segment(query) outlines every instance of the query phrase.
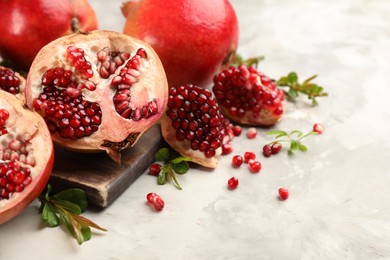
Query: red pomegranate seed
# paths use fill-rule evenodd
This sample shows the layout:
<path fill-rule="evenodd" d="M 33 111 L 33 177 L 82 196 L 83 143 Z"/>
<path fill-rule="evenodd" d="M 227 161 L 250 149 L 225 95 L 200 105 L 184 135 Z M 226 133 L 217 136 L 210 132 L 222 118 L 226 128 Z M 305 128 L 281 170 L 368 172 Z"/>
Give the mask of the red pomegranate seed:
<path fill-rule="evenodd" d="M 282 148 L 282 144 L 278 142 L 276 142 L 272 144 L 271 147 L 271 152 L 272 154 L 276 154 L 280 152 Z"/>
<path fill-rule="evenodd" d="M 20 91 L 20 82 L 19 78 L 15 75 L 15 72 L 10 69 L 2 67 L 0 67 L 0 89 L 1 89 L 12 94 L 18 94 Z"/>
<path fill-rule="evenodd" d="M 240 155 L 235 155 L 234 157 L 233 155 L 232 162 L 232 166 L 236 168 L 240 167 L 242 164 L 244 160 L 242 156 Z"/>
<path fill-rule="evenodd" d="M 230 154 L 233 150 L 233 145 L 231 144 L 223 144 L 222 147 L 222 154 L 225 155 Z"/>
<path fill-rule="evenodd" d="M 165 205 L 165 204 L 161 197 L 155 193 L 148 193 L 146 197 L 148 202 L 154 206 L 155 210 L 160 211 L 162 210 Z"/>
<path fill-rule="evenodd" d="M 232 129 L 235 137 L 236 136 L 240 136 L 242 132 L 242 130 L 241 126 L 237 125 L 233 126 Z"/>
<path fill-rule="evenodd" d="M 154 175 L 154 176 L 159 174 L 161 170 L 161 165 L 157 163 L 154 163 L 150 165 L 149 169 L 149 173 L 150 175 Z"/>
<path fill-rule="evenodd" d="M 260 172 L 261 168 L 262 168 L 262 164 L 258 161 L 252 160 L 248 163 L 248 166 L 250 170 L 252 173 L 256 173 Z"/>
<path fill-rule="evenodd" d="M 244 162 L 247 163 L 251 160 L 257 159 L 256 158 L 256 156 L 254 152 L 245 152 L 244 155 Z"/>
<path fill-rule="evenodd" d="M 319 133 L 317 134 L 322 134 L 324 130 L 324 126 L 322 124 L 318 123 L 317 123 L 313 125 L 313 131 Z"/>
<path fill-rule="evenodd" d="M 271 145 L 264 145 L 263 148 L 263 155 L 266 157 L 270 157 L 272 153 L 271 149 Z"/>
<path fill-rule="evenodd" d="M 278 194 L 279 192 L 279 197 L 281 200 L 285 200 L 288 199 L 289 195 L 289 192 L 287 188 L 281 187 L 280 189 L 279 187 Z"/>
<path fill-rule="evenodd" d="M 228 184 L 227 184 L 229 189 L 236 189 L 238 187 L 239 181 L 236 177 L 232 177 L 228 180 Z"/>
<path fill-rule="evenodd" d="M 257 134 L 257 132 L 256 128 L 252 127 L 250 127 L 249 129 L 248 127 L 247 134 L 247 138 L 252 139 L 256 138 Z"/>

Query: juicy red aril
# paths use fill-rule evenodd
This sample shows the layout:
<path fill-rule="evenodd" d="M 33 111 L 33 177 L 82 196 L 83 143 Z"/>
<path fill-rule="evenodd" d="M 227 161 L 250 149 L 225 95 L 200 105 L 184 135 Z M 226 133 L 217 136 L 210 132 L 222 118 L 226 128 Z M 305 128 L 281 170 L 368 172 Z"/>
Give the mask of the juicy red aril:
<path fill-rule="evenodd" d="M 218 102 L 228 108 L 230 114 L 241 117 L 243 117 L 247 111 L 252 111 L 255 117 L 259 115 L 263 106 L 267 106 L 275 114 L 279 115 L 284 112 L 282 102 L 284 98 L 284 94 L 283 91 L 277 89 L 277 85 L 265 75 L 259 72 L 253 67 L 247 67 L 243 65 L 236 67 L 230 67 L 214 77 L 214 82 L 213 91 Z"/>
<path fill-rule="evenodd" d="M 223 144 L 222 147 L 222 154 L 225 155 L 230 154 L 233 150 L 233 145 L 231 144 Z"/>
<path fill-rule="evenodd" d="M 169 90 L 168 107 L 166 114 L 172 121 L 172 126 L 176 131 L 176 139 L 179 141 L 188 141 L 193 150 L 198 150 L 204 153 L 205 157 L 210 158 L 216 155 L 216 151 L 222 146 L 228 124 L 227 120 L 220 114 L 217 103 L 212 97 L 212 93 L 208 89 L 204 89 L 191 85 L 176 87 Z"/>
<path fill-rule="evenodd" d="M 247 138 L 252 139 L 256 138 L 257 134 L 257 132 L 256 128 L 252 127 L 250 127 L 249 129 L 248 127 L 247 134 Z"/>
<path fill-rule="evenodd" d="M 276 154 L 280 152 L 282 148 L 282 144 L 278 142 L 276 142 L 272 144 L 271 147 L 271 152 L 272 154 Z"/>
<path fill-rule="evenodd" d="M 236 189 L 238 187 L 239 181 L 236 177 L 231 177 L 228 181 L 228 188 L 231 189 Z"/>
<path fill-rule="evenodd" d="M 278 194 L 279 192 L 279 197 L 281 200 L 285 200 L 288 199 L 289 195 L 289 192 L 287 188 L 281 187 L 280 189 L 279 187 Z"/>
<path fill-rule="evenodd" d="M 318 123 L 317 123 L 313 125 L 313 131 L 319 134 L 323 133 L 324 129 L 324 126 L 322 124 Z"/>
<path fill-rule="evenodd" d="M 240 136 L 242 132 L 242 130 L 241 126 L 237 125 L 233 126 L 232 129 L 235 137 L 236 136 Z"/>
<path fill-rule="evenodd" d="M 91 63 L 86 60 L 84 54 L 84 50 L 80 48 L 77 48 L 73 46 L 69 46 L 67 49 L 67 59 L 69 60 L 71 65 L 74 66 L 77 71 L 81 73 L 81 77 L 85 79 L 92 78 L 93 74 Z"/>
<path fill-rule="evenodd" d="M 15 75 L 15 72 L 10 69 L 6 68 L 0 66 L 0 89 L 1 89 L 12 94 L 18 94 L 20 91 L 20 82 L 19 78 Z"/>
<path fill-rule="evenodd" d="M 160 211 L 162 210 L 165 205 L 165 204 L 161 197 L 155 193 L 148 193 L 146 197 L 148 202 L 154 206 L 155 210 Z"/>
<path fill-rule="evenodd" d="M 161 170 L 161 165 L 156 163 L 152 164 L 149 167 L 149 174 L 152 175 L 158 175 Z"/>
<path fill-rule="evenodd" d="M 272 153 L 271 149 L 271 145 L 264 145 L 263 148 L 263 155 L 266 157 L 270 157 Z"/>
<path fill-rule="evenodd" d="M 256 158 L 256 156 L 254 152 L 245 152 L 244 155 L 244 162 L 247 163 L 251 160 L 257 159 Z"/>
<path fill-rule="evenodd" d="M 244 161 L 243 157 L 240 155 L 235 155 L 234 157 L 233 155 L 232 162 L 232 166 L 236 168 L 240 167 Z"/>
<path fill-rule="evenodd" d="M 9 199 L 13 193 L 23 191 L 25 187 L 31 183 L 30 169 L 21 166 L 15 161 L 11 161 L 9 162 L 4 162 L 0 163 L 0 200 L 5 199 Z"/>
<path fill-rule="evenodd" d="M 248 163 L 248 166 L 250 170 L 252 173 L 256 173 L 260 172 L 261 168 L 262 168 L 262 164 L 258 161 L 252 160 Z"/>

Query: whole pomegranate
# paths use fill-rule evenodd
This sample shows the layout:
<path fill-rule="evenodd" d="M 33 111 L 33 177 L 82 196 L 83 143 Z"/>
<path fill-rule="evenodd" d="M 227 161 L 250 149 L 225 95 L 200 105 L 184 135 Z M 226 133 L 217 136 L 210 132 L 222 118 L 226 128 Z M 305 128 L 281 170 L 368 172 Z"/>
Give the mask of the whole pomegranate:
<path fill-rule="evenodd" d="M 40 115 L 25 108 L 23 102 L 11 94 L 0 89 L 0 224 L 6 222 L 20 213 L 43 191 L 51 173 L 54 159 L 53 154 L 53 145 L 50 133 L 44 121 Z"/>
<path fill-rule="evenodd" d="M 150 46 L 141 41 L 117 32 L 96 30 L 88 33 L 77 33 L 56 39 L 41 49 L 32 63 L 26 82 L 26 102 L 29 107 L 43 116 L 52 134 L 53 140 L 70 149 L 85 151 L 92 151 L 105 150 L 115 161 L 120 162 L 120 151 L 129 146 L 133 145 L 143 133 L 159 120 L 167 104 L 168 92 L 167 80 L 161 62 L 156 54 Z"/>
<path fill-rule="evenodd" d="M 122 8 L 126 21 L 124 28 L 124 33 L 148 42 L 157 52 L 164 66 L 170 87 L 188 84 L 192 84 L 202 87 L 209 87 L 214 75 L 219 72 L 224 65 L 228 63 L 234 54 L 238 44 L 238 36 L 239 32 L 236 14 L 230 3 L 226 0 L 166 0 L 162 1 L 148 0 L 128 1 Z"/>
<path fill-rule="evenodd" d="M 21 0 L 14 0 L 10 1 L 0 1 L 0 25 L 0 56 L 4 59 L 8 60 L 18 69 L 28 70 L 35 56 L 42 47 L 51 41 L 61 36 L 79 31 L 87 31 L 97 29 L 98 24 L 96 14 L 90 5 L 87 0 L 31 0 L 27 1 Z"/>

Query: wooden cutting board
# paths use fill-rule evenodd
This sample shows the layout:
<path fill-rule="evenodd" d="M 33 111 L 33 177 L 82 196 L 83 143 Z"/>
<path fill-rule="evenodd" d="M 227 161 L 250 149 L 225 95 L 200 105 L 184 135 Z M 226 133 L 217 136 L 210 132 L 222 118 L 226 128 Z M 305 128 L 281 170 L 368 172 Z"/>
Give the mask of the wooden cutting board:
<path fill-rule="evenodd" d="M 155 125 L 144 134 L 133 147 L 127 149 L 122 152 L 122 161 L 121 166 L 117 164 L 104 153 L 89 154 L 72 152 L 61 147 L 55 145 L 55 159 L 54 166 L 50 182 L 55 192 L 69 188 L 82 188 L 86 193 L 89 203 L 101 207 L 107 207 L 125 191 L 154 161 L 154 156 L 156 152 L 162 145 L 162 138 L 160 130 L 160 125 Z"/>

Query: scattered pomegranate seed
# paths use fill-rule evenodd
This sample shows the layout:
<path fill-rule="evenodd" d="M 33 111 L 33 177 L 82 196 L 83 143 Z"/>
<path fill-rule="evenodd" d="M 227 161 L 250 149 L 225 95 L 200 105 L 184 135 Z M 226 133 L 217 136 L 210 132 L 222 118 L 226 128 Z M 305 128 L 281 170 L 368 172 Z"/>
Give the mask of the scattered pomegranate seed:
<path fill-rule="evenodd" d="M 250 127 L 249 129 L 248 127 L 247 134 L 247 138 L 252 139 L 256 138 L 257 134 L 257 132 L 256 128 L 252 127 Z"/>
<path fill-rule="evenodd" d="M 152 175 L 158 175 L 161 169 L 161 165 L 157 163 L 154 163 L 150 165 L 149 170 L 149 174 Z"/>
<path fill-rule="evenodd" d="M 233 126 L 232 129 L 235 137 L 236 136 L 240 136 L 242 132 L 242 130 L 241 126 L 237 125 Z"/>
<path fill-rule="evenodd" d="M 280 152 L 282 148 L 282 144 L 278 142 L 276 142 L 272 144 L 271 147 L 271 152 L 272 154 L 276 154 Z"/>
<path fill-rule="evenodd" d="M 248 163 L 248 166 L 250 170 L 252 173 L 256 173 L 260 172 L 261 168 L 262 168 L 262 164 L 258 161 L 252 160 Z"/>
<path fill-rule="evenodd" d="M 288 199 L 289 195 L 289 192 L 287 188 L 281 187 L 283 188 L 279 188 L 278 193 L 279 193 L 279 197 L 281 200 L 285 200 Z"/>
<path fill-rule="evenodd" d="M 271 146 L 269 145 L 264 145 L 263 148 L 263 155 L 266 157 L 270 157 L 272 153 L 271 148 Z"/>
<path fill-rule="evenodd" d="M 146 197 L 147 201 L 154 206 L 155 210 L 160 211 L 162 210 L 165 204 L 161 197 L 155 193 L 151 192 L 153 193 L 148 193 Z"/>
<path fill-rule="evenodd" d="M 324 130 L 324 126 L 322 124 L 318 123 L 317 123 L 313 125 L 313 131 L 319 133 L 317 134 L 322 134 Z"/>
<path fill-rule="evenodd" d="M 256 158 L 256 156 L 254 152 L 245 152 L 244 155 L 244 162 L 247 163 L 251 160 L 257 159 Z"/>
<path fill-rule="evenodd" d="M 238 187 L 239 181 L 236 177 L 231 177 L 228 181 L 228 188 L 231 189 L 236 189 Z"/>
<path fill-rule="evenodd" d="M 229 154 L 233 151 L 233 147 L 232 144 L 223 144 L 222 147 L 222 154 L 225 155 Z"/>
<path fill-rule="evenodd" d="M 242 164 L 244 160 L 242 156 L 240 155 L 235 155 L 234 157 L 233 155 L 232 162 L 232 166 L 236 168 L 240 167 Z"/>

